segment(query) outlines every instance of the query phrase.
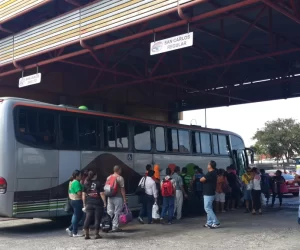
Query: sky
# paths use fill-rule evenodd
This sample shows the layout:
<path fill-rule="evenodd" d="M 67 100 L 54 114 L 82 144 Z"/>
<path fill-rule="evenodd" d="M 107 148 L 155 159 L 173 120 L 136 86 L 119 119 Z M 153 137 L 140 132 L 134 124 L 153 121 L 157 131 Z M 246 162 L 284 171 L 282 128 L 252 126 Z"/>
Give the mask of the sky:
<path fill-rule="evenodd" d="M 240 135 L 243 139 L 247 148 L 255 143 L 252 139 L 253 136 L 258 129 L 263 128 L 265 123 L 268 121 L 275 120 L 279 118 L 293 118 L 300 122 L 300 112 L 297 111 L 300 103 L 300 98 L 293 98 L 289 99 L 280 100 L 263 102 L 225 107 L 206 109 L 207 121 L 207 127 L 212 128 L 226 130 L 234 132 Z M 205 110 L 195 110 L 193 111 L 187 111 L 183 113 L 183 119 L 180 123 L 189 125 L 191 124 L 205 127 Z"/>

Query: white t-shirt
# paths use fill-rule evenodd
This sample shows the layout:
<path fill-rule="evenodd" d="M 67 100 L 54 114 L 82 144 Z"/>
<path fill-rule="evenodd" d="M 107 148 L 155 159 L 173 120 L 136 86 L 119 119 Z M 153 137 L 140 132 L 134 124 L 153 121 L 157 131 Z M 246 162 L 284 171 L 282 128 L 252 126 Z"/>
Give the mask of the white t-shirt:
<path fill-rule="evenodd" d="M 255 176 L 253 180 L 253 189 L 256 190 L 261 190 L 261 176 L 259 175 L 255 175 Z"/>
<path fill-rule="evenodd" d="M 143 185 L 145 181 L 145 193 L 148 195 L 153 195 L 155 199 L 156 198 L 158 197 L 158 194 L 155 181 L 150 177 L 148 177 L 147 175 L 146 180 L 143 179 L 146 177 L 143 177 L 140 181 L 139 185 Z"/>

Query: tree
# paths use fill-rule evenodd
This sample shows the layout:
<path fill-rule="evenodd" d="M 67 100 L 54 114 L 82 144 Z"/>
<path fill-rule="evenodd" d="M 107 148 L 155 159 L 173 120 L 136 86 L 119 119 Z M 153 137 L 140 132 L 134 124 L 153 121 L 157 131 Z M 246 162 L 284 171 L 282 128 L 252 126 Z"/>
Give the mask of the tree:
<path fill-rule="evenodd" d="M 278 119 L 273 121 L 269 121 L 265 123 L 265 127 L 261 129 L 257 130 L 253 138 L 253 139 L 257 140 L 258 145 L 263 145 L 267 152 L 269 154 L 273 157 L 280 158 L 278 159 L 285 157 L 288 164 L 290 158 L 296 153 L 300 153 L 300 124 L 296 122 L 297 121 L 291 118 L 289 119 Z"/>
<path fill-rule="evenodd" d="M 254 145 L 249 148 L 253 149 L 254 152 L 257 158 L 258 163 L 260 161 L 262 161 L 262 155 L 266 155 L 268 151 L 267 150 L 264 145 L 263 145 L 258 142 L 256 142 L 255 145 Z"/>

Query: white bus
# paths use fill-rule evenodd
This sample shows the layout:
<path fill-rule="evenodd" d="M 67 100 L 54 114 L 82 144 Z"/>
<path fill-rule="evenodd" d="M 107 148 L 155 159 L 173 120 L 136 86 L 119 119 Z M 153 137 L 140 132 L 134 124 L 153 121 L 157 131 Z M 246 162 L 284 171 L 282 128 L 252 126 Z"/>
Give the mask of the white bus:
<path fill-rule="evenodd" d="M 189 172 L 192 173 L 194 164 L 206 170 L 207 164 L 210 159 L 216 161 L 219 168 L 225 168 L 233 163 L 241 173 L 248 165 L 248 159 L 242 138 L 235 133 L 213 129 L 208 129 L 196 126 L 188 126 L 147 120 L 100 112 L 88 111 L 29 100 L 5 97 L 0 99 L 0 216 L 6 217 L 29 218 L 52 218 L 66 215 L 63 208 L 67 201 L 68 183 L 69 178 L 75 169 L 85 170 L 90 169 L 96 171 L 100 179 L 104 182 L 107 176 L 112 173 L 113 165 L 121 165 L 126 187 L 126 193 L 129 206 L 133 209 L 139 208 L 137 197 L 134 193 L 147 164 L 159 164 L 162 176 L 169 164 L 175 164 L 181 167 L 188 166 Z"/>

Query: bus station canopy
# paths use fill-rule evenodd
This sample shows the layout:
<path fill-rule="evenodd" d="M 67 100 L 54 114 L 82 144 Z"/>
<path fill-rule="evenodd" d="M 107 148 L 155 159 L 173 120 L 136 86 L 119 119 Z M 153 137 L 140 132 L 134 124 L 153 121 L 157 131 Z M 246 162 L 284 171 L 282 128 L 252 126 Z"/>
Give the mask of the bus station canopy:
<path fill-rule="evenodd" d="M 15 7 L 11 8 L 0 4 L 0 58 L 0 88 L 10 89 L 10 93 L 19 94 L 18 81 L 22 74 L 28 75 L 42 72 L 42 84 L 23 88 L 21 93 L 38 92 L 48 95 L 67 96 L 78 98 L 152 107 L 166 110 L 179 111 L 231 105 L 295 97 L 300 96 L 300 36 L 298 31 L 300 26 L 300 9 L 299 2 L 295 0 L 168 0 L 137 0 L 129 1 L 105 0 L 99 1 L 77 0 L 45 1 L 30 1 L 32 5 L 16 7 L 16 1 L 10 1 Z M 168 38 L 193 32 L 193 46 L 150 56 L 150 44 Z M 60 72 L 59 77 L 50 78 L 51 72 Z M 64 82 L 57 88 L 58 81 Z"/>

